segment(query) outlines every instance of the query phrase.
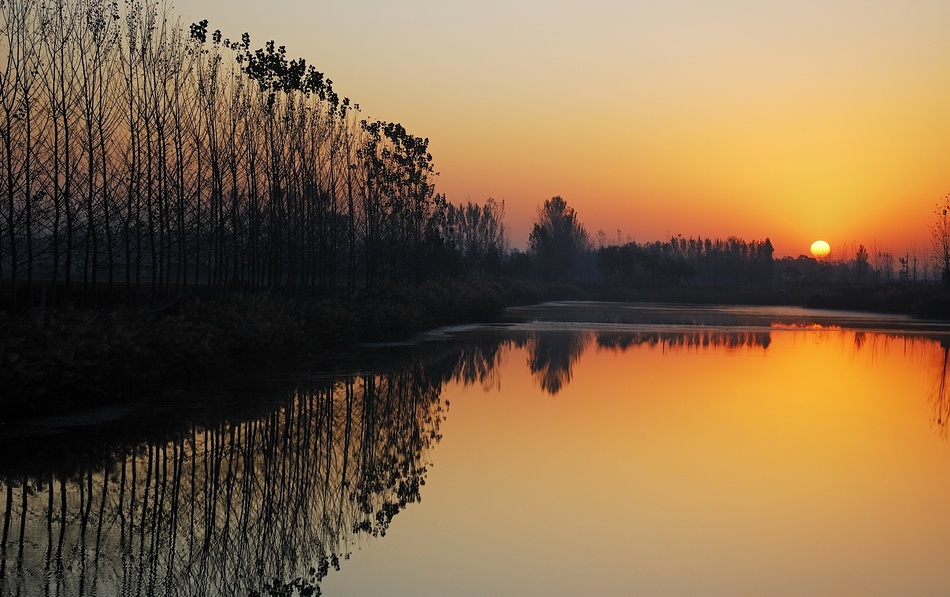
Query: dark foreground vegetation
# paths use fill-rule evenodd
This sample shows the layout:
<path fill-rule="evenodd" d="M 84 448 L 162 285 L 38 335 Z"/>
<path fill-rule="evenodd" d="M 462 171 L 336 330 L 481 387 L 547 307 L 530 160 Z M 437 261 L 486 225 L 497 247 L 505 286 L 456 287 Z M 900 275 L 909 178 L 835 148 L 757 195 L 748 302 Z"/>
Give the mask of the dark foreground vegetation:
<path fill-rule="evenodd" d="M 531 303 L 550 298 L 571 296 L 569 287 L 532 285 L 509 281 L 445 281 L 410 287 L 396 287 L 385 290 L 362 290 L 320 298 L 295 298 L 273 293 L 228 294 L 195 301 L 179 301 L 159 309 L 124 307 L 109 310 L 65 309 L 35 317 L 12 319 L 0 313 L 0 390 L 4 415 L 61 412 L 74 408 L 147 398 L 186 384 L 203 381 L 236 369 L 261 370 L 276 360 L 288 359 L 311 362 L 351 348 L 355 343 L 399 340 L 426 329 L 456 323 L 498 321 L 505 305 Z"/>

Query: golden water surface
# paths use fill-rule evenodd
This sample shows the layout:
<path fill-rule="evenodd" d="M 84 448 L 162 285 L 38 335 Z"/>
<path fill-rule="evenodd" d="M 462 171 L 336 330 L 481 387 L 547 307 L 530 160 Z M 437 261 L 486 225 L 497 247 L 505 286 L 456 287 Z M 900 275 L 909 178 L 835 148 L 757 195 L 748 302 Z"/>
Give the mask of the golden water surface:
<path fill-rule="evenodd" d="M 541 333 L 524 345 L 503 348 L 491 378 L 478 385 L 448 384 L 442 395 L 451 405 L 422 497 L 395 520 L 386 539 L 367 546 L 324 584 L 325 595 L 570 595 L 950 595 L 950 453 L 945 424 L 947 405 L 939 394 L 947 352 L 937 341 L 874 333 L 815 328 L 802 330 L 774 329 L 764 334 L 692 333 L 625 343 L 604 332 Z M 565 343 L 570 366 L 553 372 L 536 363 L 537 343 Z"/>

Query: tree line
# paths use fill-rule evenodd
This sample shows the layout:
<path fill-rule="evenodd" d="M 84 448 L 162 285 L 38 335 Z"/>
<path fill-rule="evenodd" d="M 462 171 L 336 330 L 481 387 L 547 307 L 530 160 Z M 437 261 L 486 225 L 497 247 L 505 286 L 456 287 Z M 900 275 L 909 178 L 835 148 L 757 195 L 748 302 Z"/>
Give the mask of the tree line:
<path fill-rule="evenodd" d="M 769 239 L 748 241 L 733 236 L 725 239 L 674 236 L 669 241 L 609 243 L 605 231 L 598 231 L 595 245 L 575 210 L 561 196 L 555 196 L 538 208 L 538 214 L 529 237 L 529 248 L 534 261 L 535 274 L 542 279 L 568 281 L 578 279 L 597 280 L 605 284 L 661 287 L 691 284 L 712 287 L 769 286 L 772 282 L 774 248 Z"/>
<path fill-rule="evenodd" d="M 660 288 L 685 285 L 709 288 L 739 288 L 779 286 L 840 284 L 845 286 L 950 284 L 950 194 L 938 203 L 931 229 L 931 246 L 929 250 L 913 248 L 901 256 L 876 245 L 854 244 L 837 248 L 834 257 L 818 258 L 808 255 L 774 258 L 775 249 L 769 238 L 748 241 L 735 236 L 724 238 L 672 236 L 668 241 L 624 242 L 618 229 L 616 240 L 611 240 L 603 230 L 598 231 L 594 241 L 581 223 L 576 211 L 557 195 L 538 208 L 537 218 L 529 238 L 530 269 L 536 277 L 548 280 L 598 282 L 602 284 Z"/>
<path fill-rule="evenodd" d="M 769 239 L 748 241 L 735 237 L 725 239 L 696 237 L 684 238 L 678 235 L 665 242 L 656 241 L 640 244 L 633 242 L 610 246 L 603 244 L 597 249 L 597 266 L 605 282 L 626 283 L 638 281 L 653 286 L 676 285 L 685 283 L 714 287 L 767 286 L 772 282 L 774 249 Z"/>
<path fill-rule="evenodd" d="M 129 295 L 163 297 L 209 288 L 318 290 L 338 287 L 373 288 L 398 283 L 414 283 L 445 270 L 451 259 L 476 267 L 504 252 L 503 204 L 452 206 L 435 189 L 435 173 L 428 139 L 414 135 L 397 123 L 363 117 L 358 104 L 336 93 L 331 80 L 303 59 L 288 57 L 286 49 L 272 41 L 254 49 L 247 33 L 232 41 L 203 21 L 183 27 L 167 5 L 131 0 L 122 4 L 105 0 L 1 0 L 0 13 L 0 279 L 7 282 L 12 311 L 19 302 L 58 301 L 57 293 L 80 294 L 94 304 L 98 295 L 127 291 Z"/>
<path fill-rule="evenodd" d="M 0 0 L 0 298 L 14 314 L 36 305 L 54 307 L 76 295 L 89 305 L 121 295 L 161 299 L 218 289 L 318 292 L 338 288 L 375 288 L 483 271 L 558 281 L 578 280 L 655 285 L 687 284 L 730 287 L 768 285 L 776 276 L 771 241 L 674 237 L 665 242 L 607 245 L 601 233 L 597 249 L 572 207 L 560 196 L 543 202 L 530 235 L 527 254 L 510 250 L 502 200 L 452 205 L 435 188 L 437 176 L 427 138 L 417 136 L 398 123 L 364 117 L 358 104 L 337 93 L 330 79 L 302 58 L 291 58 L 274 40 L 255 48 L 247 34 L 231 40 L 202 20 L 184 28 L 167 4 L 130 0 Z M 872 253 L 863 262 L 856 254 L 853 279 L 889 278 L 895 268 L 888 255 Z M 907 257 L 896 275 L 917 279 L 917 264 Z M 935 242 L 948 236 L 935 230 Z"/>

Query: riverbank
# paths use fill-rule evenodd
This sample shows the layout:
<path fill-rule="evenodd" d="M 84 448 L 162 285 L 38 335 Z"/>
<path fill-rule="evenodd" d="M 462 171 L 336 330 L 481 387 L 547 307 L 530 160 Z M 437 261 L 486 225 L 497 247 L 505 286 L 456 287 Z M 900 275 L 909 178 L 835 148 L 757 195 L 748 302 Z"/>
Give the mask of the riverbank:
<path fill-rule="evenodd" d="M 653 302 L 706 305 L 718 304 L 772 306 L 798 306 L 808 308 L 872 312 L 909 315 L 916 318 L 942 320 L 950 319 L 950 291 L 944 287 L 929 285 L 912 285 L 893 284 L 889 285 L 845 286 L 820 285 L 758 288 L 717 288 L 703 287 L 633 288 L 594 286 L 584 287 L 579 291 L 587 298 L 594 300 L 634 302 Z"/>
<path fill-rule="evenodd" d="M 112 310 L 68 309 L 27 318 L 9 319 L 0 313 L 0 417 L 56 413 L 135 400 L 210 378 L 236 368 L 243 370 L 266 366 L 268 360 L 296 356 L 325 356 L 357 343 L 398 340 L 430 328 L 459 323 L 497 321 L 506 306 L 572 297 L 573 288 L 488 279 L 462 282 L 453 280 L 426 283 L 418 287 L 368 291 L 351 291 L 316 297 L 296 297 L 273 294 L 230 294 L 193 301 L 180 301 L 154 309 L 125 307 Z"/>
<path fill-rule="evenodd" d="M 400 340 L 427 329 L 454 324 L 499 321 L 505 307 L 569 299 L 697 304 L 788 305 L 815 308 L 909 314 L 921 318 L 950 319 L 950 292 L 933 286 L 753 288 L 726 289 L 681 287 L 660 289 L 606 287 L 598 285 L 559 285 L 502 279 L 481 279 L 472 281 L 446 280 L 413 287 L 371 291 L 348 291 L 325 296 L 296 297 L 262 293 L 234 294 L 173 303 L 156 309 L 122 307 L 114 310 L 68 309 L 29 318 L 8 319 L 0 313 L 0 419 L 33 414 L 60 414 L 80 409 L 143 399 L 234 371 L 264 370 L 271 363 L 289 358 L 321 359 L 359 343 Z"/>

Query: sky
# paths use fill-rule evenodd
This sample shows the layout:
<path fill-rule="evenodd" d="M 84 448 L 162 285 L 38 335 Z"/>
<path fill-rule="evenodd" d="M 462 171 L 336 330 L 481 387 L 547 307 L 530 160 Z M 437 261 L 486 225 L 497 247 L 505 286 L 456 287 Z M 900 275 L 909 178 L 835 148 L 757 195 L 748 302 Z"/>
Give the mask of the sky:
<path fill-rule="evenodd" d="M 512 245 L 523 248 L 540 204 L 557 194 L 568 201 L 592 236 L 602 229 L 610 240 L 663 241 L 673 235 L 772 240 L 777 256 L 804 254 L 819 237 L 831 243 L 832 257 L 847 258 L 858 244 L 899 255 L 928 252 L 933 209 L 950 191 L 950 3 L 945 0 L 823 0 L 647 0 L 488 0 L 461 3 L 442 0 L 181 0 L 173 6 L 185 25 L 206 18 L 228 38 L 248 32 L 255 48 L 272 39 L 326 74 L 338 92 L 358 103 L 366 117 L 402 123 L 413 135 L 429 138 L 441 193 L 451 202 L 504 200 Z"/>

